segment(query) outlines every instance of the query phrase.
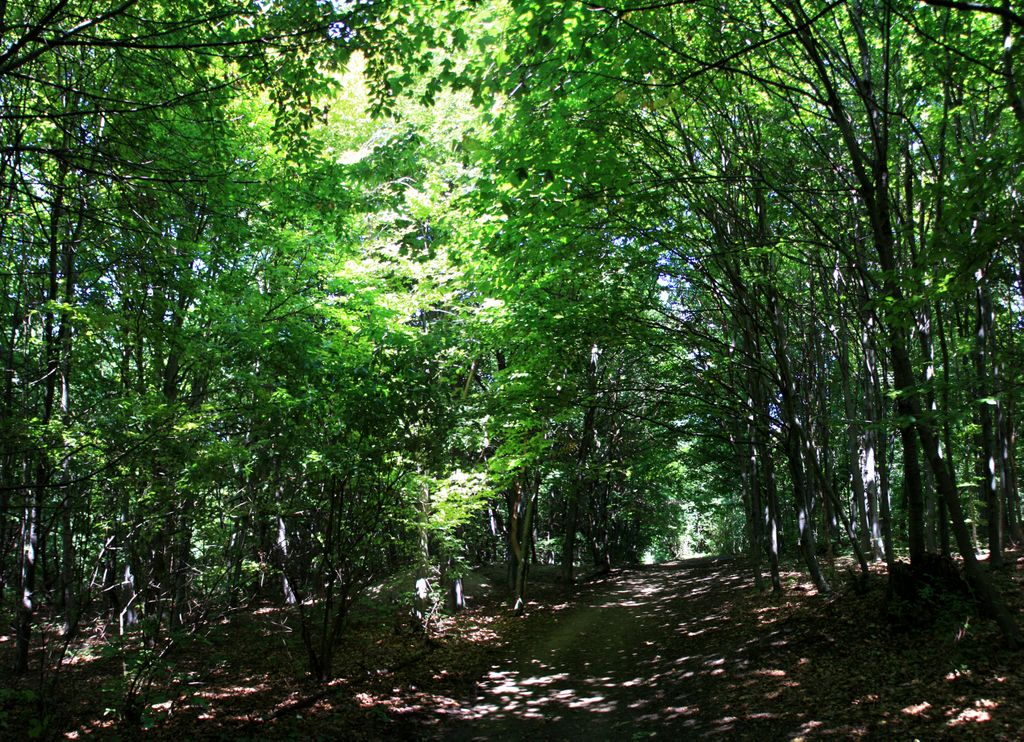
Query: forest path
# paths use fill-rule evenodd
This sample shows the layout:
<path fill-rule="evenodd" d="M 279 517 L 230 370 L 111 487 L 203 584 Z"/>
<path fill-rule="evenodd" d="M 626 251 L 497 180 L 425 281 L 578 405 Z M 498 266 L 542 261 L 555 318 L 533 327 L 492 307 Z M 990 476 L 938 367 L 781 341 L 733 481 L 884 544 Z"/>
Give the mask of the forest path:
<path fill-rule="evenodd" d="M 733 600 L 751 578 L 732 563 L 715 560 L 691 560 L 615 573 L 583 591 L 576 600 L 544 616 L 530 617 L 535 623 L 477 686 L 478 694 L 447 710 L 437 735 L 446 739 L 602 739 L 689 738 L 705 736 L 773 738 L 780 734 L 779 717 L 767 707 L 775 694 L 762 694 L 766 708 L 752 711 L 746 703 L 741 719 L 731 713 L 730 703 L 745 686 L 760 685 L 760 674 L 771 683 L 778 680 L 772 667 L 760 671 L 751 664 L 772 634 L 761 635 L 733 622 Z M 800 734 L 800 723 L 786 732 Z"/>

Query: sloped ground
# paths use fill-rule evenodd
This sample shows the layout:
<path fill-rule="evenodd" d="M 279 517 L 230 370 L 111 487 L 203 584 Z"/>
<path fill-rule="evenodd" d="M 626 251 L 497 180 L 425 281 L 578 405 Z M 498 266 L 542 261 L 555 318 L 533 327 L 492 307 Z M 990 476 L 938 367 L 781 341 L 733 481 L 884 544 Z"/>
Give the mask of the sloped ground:
<path fill-rule="evenodd" d="M 881 590 L 862 597 L 848 594 L 829 599 L 809 596 L 809 588 L 789 574 L 790 598 L 777 603 L 748 589 L 749 578 L 729 562 L 668 564 L 619 574 L 592 589 L 573 606 L 544 617 L 542 630 L 525 632 L 511 656 L 496 664 L 480 684 L 476 695 L 445 711 L 432 734 L 438 738 L 479 739 L 547 738 L 587 740 L 665 738 L 782 739 L 818 737 L 1019 739 L 1024 732 L 1019 656 L 992 650 L 997 638 L 986 626 L 981 632 L 950 615 L 921 634 L 894 634 L 884 616 Z"/>
<path fill-rule="evenodd" d="M 0 737 L 21 737 L 41 712 L 49 715 L 49 736 L 239 739 L 646 739 L 936 738 L 1019 739 L 1024 733 L 1024 697 L 1019 654 L 1000 652 L 994 628 L 966 614 L 953 601 L 931 626 L 914 626 L 915 616 L 895 627 L 885 620 L 883 580 L 864 596 L 841 588 L 830 599 L 813 595 L 796 573 L 786 573 L 786 598 L 776 601 L 751 589 L 749 576 L 737 563 L 706 560 L 619 571 L 588 586 L 571 602 L 559 602 L 557 591 L 543 581 L 527 618 L 517 619 L 479 582 L 470 612 L 439 622 L 430 641 L 412 632 L 395 613 L 367 614 L 348 636 L 338 659 L 339 680 L 322 689 L 305 679 L 294 617 L 274 606 L 228 617 L 172 650 L 141 697 L 143 729 L 127 729 L 109 713 L 123 693 L 122 667 L 115 656 L 83 648 L 42 707 L 26 702 L 14 684 L 0 692 Z M 1018 616 L 1023 603 L 1017 564 L 999 577 Z"/>

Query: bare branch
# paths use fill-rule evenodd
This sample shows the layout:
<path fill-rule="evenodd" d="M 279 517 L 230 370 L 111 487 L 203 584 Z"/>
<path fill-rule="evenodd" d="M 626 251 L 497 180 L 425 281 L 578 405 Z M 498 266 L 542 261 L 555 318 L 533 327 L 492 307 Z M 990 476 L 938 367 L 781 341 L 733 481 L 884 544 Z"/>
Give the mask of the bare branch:
<path fill-rule="evenodd" d="M 995 15 L 1009 21 L 1023 29 L 1024 29 L 1024 17 L 1011 10 L 1008 6 L 1002 7 L 990 6 L 972 2 L 966 2 L 959 0 L 924 0 L 925 4 L 935 7 L 940 7 Z"/>

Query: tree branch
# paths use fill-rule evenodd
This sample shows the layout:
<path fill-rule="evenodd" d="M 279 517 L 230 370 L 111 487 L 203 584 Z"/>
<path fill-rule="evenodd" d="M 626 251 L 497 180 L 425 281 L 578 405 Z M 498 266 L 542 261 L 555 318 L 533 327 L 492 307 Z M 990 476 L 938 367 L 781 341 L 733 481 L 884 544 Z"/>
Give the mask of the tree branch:
<path fill-rule="evenodd" d="M 925 4 L 934 7 L 940 7 L 995 15 L 1009 21 L 1018 26 L 1024 29 L 1024 17 L 1014 12 L 1008 7 L 1000 7 L 984 5 L 972 2 L 965 2 L 961 0 L 924 0 Z"/>

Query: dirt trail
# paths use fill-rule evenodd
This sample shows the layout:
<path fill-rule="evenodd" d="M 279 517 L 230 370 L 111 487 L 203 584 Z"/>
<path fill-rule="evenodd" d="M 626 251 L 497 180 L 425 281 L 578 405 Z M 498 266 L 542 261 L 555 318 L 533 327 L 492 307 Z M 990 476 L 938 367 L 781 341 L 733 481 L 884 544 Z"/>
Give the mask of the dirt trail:
<path fill-rule="evenodd" d="M 1018 652 L 1000 651 L 996 628 L 954 604 L 929 624 L 914 616 L 893 626 L 886 607 L 884 582 L 879 574 L 866 593 L 841 588 L 830 598 L 815 595 L 799 572 L 783 572 L 783 596 L 756 593 L 748 572 L 734 562 L 692 561 L 618 572 L 588 586 L 569 604 L 534 603 L 526 620 L 513 619 L 502 604 L 486 601 L 482 582 L 479 607 L 447 622 L 448 632 L 431 641 L 368 621 L 348 634 L 337 681 L 326 688 L 302 678 L 301 645 L 286 624 L 292 614 L 279 607 L 242 614 L 176 654 L 173 676 L 160 676 L 146 699 L 154 725 L 147 731 L 118 728 L 105 709 L 122 669 L 114 655 L 69 665 L 61 696 L 54 700 L 67 716 L 60 724 L 81 737 L 116 739 L 135 735 L 154 740 L 247 739 L 639 740 L 644 739 L 964 739 L 1020 740 L 1024 722 L 1024 684 Z M 10 703 L 0 705 L 0 731 L 26 728 L 36 707 L 25 703 L 23 715 Z M 1024 615 L 1024 587 L 1017 571 L 997 574 L 1017 614 Z"/>
<path fill-rule="evenodd" d="M 760 654 L 752 643 L 738 646 L 729 611 L 742 581 L 750 578 L 740 575 L 734 564 L 706 560 L 662 565 L 618 573 L 585 591 L 574 603 L 541 618 L 545 623 L 523 633 L 537 643 L 522 643 L 479 684 L 477 697 L 463 700 L 457 708 L 447 710 L 436 736 L 448 739 L 608 739 L 687 738 L 706 736 L 773 738 L 779 735 L 779 718 L 766 708 L 761 713 L 744 710 L 742 725 L 730 713 L 728 698 L 737 695 L 737 673 L 750 680 L 750 654 Z M 799 735 L 800 724 L 788 731 Z"/>

